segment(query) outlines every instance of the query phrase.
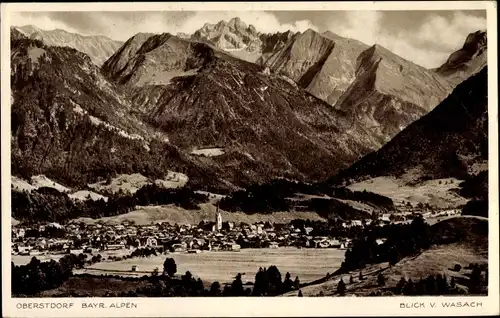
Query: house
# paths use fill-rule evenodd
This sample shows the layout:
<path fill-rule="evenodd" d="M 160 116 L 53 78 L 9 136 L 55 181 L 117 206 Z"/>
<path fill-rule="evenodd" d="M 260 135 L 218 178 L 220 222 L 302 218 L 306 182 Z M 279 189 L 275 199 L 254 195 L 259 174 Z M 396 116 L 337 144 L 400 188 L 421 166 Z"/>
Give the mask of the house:
<path fill-rule="evenodd" d="M 331 239 L 330 241 L 329 239 L 329 245 L 334 248 L 340 248 L 341 246 L 341 242 L 339 240 L 335 239 Z"/>
<path fill-rule="evenodd" d="M 270 242 L 269 248 L 276 249 L 280 246 L 279 245 L 277 242 Z"/>
<path fill-rule="evenodd" d="M 362 221 L 360 220 L 352 220 L 351 223 L 352 226 L 363 226 Z"/>
<path fill-rule="evenodd" d="M 383 244 L 386 240 L 386 238 L 381 238 L 383 239 L 376 239 L 376 241 L 375 241 L 377 245 L 379 245 Z"/>
<path fill-rule="evenodd" d="M 385 222 L 390 222 L 390 216 L 392 215 L 388 214 L 383 214 L 381 218 L 379 219 Z"/>
<path fill-rule="evenodd" d="M 146 244 L 144 245 L 149 246 L 157 246 L 158 244 L 157 239 L 153 237 L 148 237 L 146 240 Z"/>
<path fill-rule="evenodd" d="M 187 250 L 187 244 L 184 242 L 181 243 L 173 244 L 172 247 L 175 252 L 182 252 Z"/>
<path fill-rule="evenodd" d="M 308 234 L 310 233 L 314 230 L 313 229 L 312 227 L 305 227 L 304 229 L 306 233 L 306 235 L 310 235 Z"/>
<path fill-rule="evenodd" d="M 239 252 L 241 248 L 242 247 L 238 244 L 231 244 L 231 250 L 233 251 L 237 251 Z"/>
<path fill-rule="evenodd" d="M 54 222 L 51 223 L 47 224 L 47 227 L 51 227 L 61 229 L 64 227 L 58 223 Z"/>
<path fill-rule="evenodd" d="M 107 246 L 106 244 L 106 249 L 109 250 L 116 250 L 125 249 L 125 245 L 123 244 L 108 244 Z"/>

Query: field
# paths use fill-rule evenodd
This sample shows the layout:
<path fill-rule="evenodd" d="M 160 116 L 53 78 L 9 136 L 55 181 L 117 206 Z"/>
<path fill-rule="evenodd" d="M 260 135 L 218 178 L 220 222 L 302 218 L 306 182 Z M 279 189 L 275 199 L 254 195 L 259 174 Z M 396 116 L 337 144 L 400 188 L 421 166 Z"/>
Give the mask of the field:
<path fill-rule="evenodd" d="M 200 204 L 200 210 L 187 210 L 173 205 L 137 207 L 135 211 L 128 213 L 111 217 L 104 217 L 99 219 L 81 218 L 72 221 L 77 223 L 82 221 L 88 224 L 99 222 L 107 224 L 119 224 L 124 221 L 133 221 L 137 225 L 145 225 L 160 222 L 165 222 L 181 224 L 197 224 L 203 220 L 215 220 L 216 214 L 216 207 L 210 202 L 205 204 Z M 228 212 L 220 210 L 223 221 L 231 221 L 238 224 L 242 222 L 250 224 L 261 222 L 287 223 L 295 219 L 325 220 L 314 212 L 300 212 L 296 211 L 282 212 L 276 212 L 268 214 L 246 214 L 242 212 Z"/>
<path fill-rule="evenodd" d="M 137 271 L 143 276 L 146 272 L 152 272 L 156 266 L 161 270 L 166 257 L 172 257 L 176 262 L 178 275 L 190 271 L 195 277 L 199 277 L 206 283 L 217 281 L 224 283 L 231 282 L 238 273 L 243 273 L 243 282 L 253 282 L 259 267 L 268 267 L 276 264 L 284 279 L 286 272 L 290 272 L 293 279 L 298 276 L 301 282 L 309 282 L 323 277 L 328 273 L 332 273 L 339 268 L 344 258 L 345 251 L 336 249 L 312 249 L 280 248 L 278 249 L 244 249 L 239 252 L 220 251 L 216 252 L 203 252 L 198 254 L 176 253 L 147 258 L 137 258 L 114 262 L 103 262 L 94 264 L 88 269 L 78 272 L 97 274 L 110 274 L 129 275 L 133 272 L 125 273 L 131 270 L 132 265 L 138 265 Z"/>
<path fill-rule="evenodd" d="M 464 204 L 468 201 L 453 191 L 459 189 L 459 184 L 463 181 L 452 178 L 425 181 L 417 184 L 413 184 L 408 180 L 400 179 L 396 179 L 392 177 L 378 177 L 353 184 L 347 187 L 353 191 L 368 191 L 389 197 L 393 200 L 395 204 L 401 206 L 403 201 L 409 202 L 415 207 L 418 203 L 427 204 L 440 208 L 450 208 L 459 206 Z"/>

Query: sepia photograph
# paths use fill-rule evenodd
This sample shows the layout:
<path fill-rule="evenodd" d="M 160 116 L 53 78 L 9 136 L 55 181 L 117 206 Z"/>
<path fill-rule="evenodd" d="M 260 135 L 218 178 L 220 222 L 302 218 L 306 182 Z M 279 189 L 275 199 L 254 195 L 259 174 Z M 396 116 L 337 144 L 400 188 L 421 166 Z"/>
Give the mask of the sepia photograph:
<path fill-rule="evenodd" d="M 498 189 L 492 190 L 492 177 L 497 187 L 497 108 L 496 49 L 496 15 L 484 1 L 468 9 L 450 2 L 447 9 L 414 9 L 366 10 L 359 5 L 340 10 L 301 3 L 292 10 L 284 4 L 245 10 L 232 5 L 203 3 L 160 9 L 121 10 L 117 4 L 105 10 L 53 6 L 2 10 L 2 228 L 4 285 L 16 310 L 29 309 L 36 315 L 45 309 L 70 310 L 75 304 L 66 300 L 79 299 L 78 309 L 137 309 L 140 298 L 262 298 L 372 299 L 442 296 L 438 306 L 485 310 L 488 297 L 498 297 L 498 259 L 491 263 L 492 250 L 498 252 Z M 414 301 L 397 302 L 397 308 L 418 308 Z M 111 297 L 113 302 L 87 300 Z"/>

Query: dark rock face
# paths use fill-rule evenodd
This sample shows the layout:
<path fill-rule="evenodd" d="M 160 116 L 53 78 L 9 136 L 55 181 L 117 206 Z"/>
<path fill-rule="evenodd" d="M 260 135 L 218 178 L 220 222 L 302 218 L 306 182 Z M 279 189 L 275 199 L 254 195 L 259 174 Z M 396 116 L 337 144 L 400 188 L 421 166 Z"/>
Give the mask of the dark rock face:
<path fill-rule="evenodd" d="M 484 67 L 479 73 L 471 77 L 456 87 L 452 94 L 448 97 L 429 113 L 410 125 L 379 150 L 368 155 L 337 175 L 331 181 L 337 183 L 360 180 L 378 176 L 399 176 L 411 170 L 416 174 L 416 178 L 437 178 L 454 177 L 463 179 L 472 174 L 471 169 L 474 164 L 487 162 L 488 155 L 487 74 L 487 67 Z"/>
<path fill-rule="evenodd" d="M 452 53 L 448 59 L 443 65 L 436 69 L 437 73 L 447 78 L 454 83 L 457 84 L 480 71 L 487 63 L 487 33 L 484 31 L 476 31 L 476 32 L 469 34 L 462 48 L 456 52 Z"/>
<path fill-rule="evenodd" d="M 124 43 L 122 42 L 113 40 L 103 36 L 83 36 L 79 34 L 72 33 L 59 29 L 47 31 L 48 30 L 43 30 L 31 25 L 19 27 L 17 29 L 26 36 L 32 39 L 40 40 L 45 44 L 51 46 L 67 46 L 75 49 L 88 55 L 96 65 L 100 66 Z"/>

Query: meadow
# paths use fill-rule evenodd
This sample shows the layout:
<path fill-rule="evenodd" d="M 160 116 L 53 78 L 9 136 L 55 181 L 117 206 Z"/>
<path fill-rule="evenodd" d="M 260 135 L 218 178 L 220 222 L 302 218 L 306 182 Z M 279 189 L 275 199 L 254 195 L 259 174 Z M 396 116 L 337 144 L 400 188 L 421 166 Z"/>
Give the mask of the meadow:
<path fill-rule="evenodd" d="M 239 252 L 223 251 L 212 252 L 204 251 L 198 254 L 174 253 L 146 258 L 136 258 L 113 262 L 105 262 L 97 263 L 83 270 L 77 270 L 81 273 L 102 274 L 135 275 L 131 271 L 132 265 L 137 265 L 137 274 L 142 275 L 150 273 L 157 267 L 161 271 L 165 258 L 170 257 L 174 259 L 177 265 L 177 274 L 180 275 L 189 270 L 195 277 L 200 277 L 205 283 L 217 281 L 221 283 L 232 282 L 238 273 L 243 274 L 243 282 L 253 282 L 259 267 L 268 267 L 276 264 L 284 279 L 286 272 L 290 273 L 293 280 L 297 275 L 302 283 L 310 282 L 323 277 L 328 273 L 332 273 L 339 268 L 344 258 L 345 251 L 336 249 L 301 249 L 285 247 L 276 249 L 243 249 Z"/>

